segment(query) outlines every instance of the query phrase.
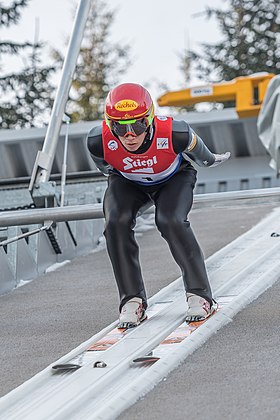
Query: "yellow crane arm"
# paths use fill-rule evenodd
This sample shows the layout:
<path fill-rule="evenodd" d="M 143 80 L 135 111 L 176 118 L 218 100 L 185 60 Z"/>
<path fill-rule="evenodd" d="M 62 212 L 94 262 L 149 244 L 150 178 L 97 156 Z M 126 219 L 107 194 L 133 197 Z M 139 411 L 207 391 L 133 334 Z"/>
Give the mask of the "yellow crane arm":
<path fill-rule="evenodd" d="M 276 75 L 272 74 L 257 74 L 255 75 L 235 78 L 231 81 L 189 88 L 177 91 L 166 92 L 166 93 L 159 97 L 157 101 L 159 106 L 174 106 L 180 107 L 192 105 L 203 102 L 222 102 L 235 101 L 236 107 L 236 111 L 240 118 L 254 117 L 259 113 L 265 94 L 269 81 Z"/>

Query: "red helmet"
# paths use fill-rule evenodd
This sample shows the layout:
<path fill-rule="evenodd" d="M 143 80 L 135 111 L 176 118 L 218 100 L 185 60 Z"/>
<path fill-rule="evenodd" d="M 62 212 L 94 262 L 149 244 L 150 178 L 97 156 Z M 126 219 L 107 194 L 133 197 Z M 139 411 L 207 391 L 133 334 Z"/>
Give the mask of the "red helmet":
<path fill-rule="evenodd" d="M 137 120 L 145 118 L 148 127 L 152 122 L 154 117 L 154 108 L 152 99 L 149 93 L 145 88 L 138 84 L 130 83 L 125 83 L 120 85 L 119 85 L 110 91 L 107 97 L 105 105 L 105 118 L 107 125 L 111 128 L 113 122 Z"/>

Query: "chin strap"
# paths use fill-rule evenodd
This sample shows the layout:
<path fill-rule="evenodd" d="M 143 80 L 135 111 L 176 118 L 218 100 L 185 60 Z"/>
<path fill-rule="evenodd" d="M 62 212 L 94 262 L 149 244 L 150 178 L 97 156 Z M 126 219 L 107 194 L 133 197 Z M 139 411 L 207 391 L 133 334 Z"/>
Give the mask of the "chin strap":
<path fill-rule="evenodd" d="M 142 145 L 143 146 L 145 145 L 152 140 L 154 131 L 153 126 L 154 125 L 150 125 L 147 129 L 147 133 L 145 137 L 144 141 Z"/>

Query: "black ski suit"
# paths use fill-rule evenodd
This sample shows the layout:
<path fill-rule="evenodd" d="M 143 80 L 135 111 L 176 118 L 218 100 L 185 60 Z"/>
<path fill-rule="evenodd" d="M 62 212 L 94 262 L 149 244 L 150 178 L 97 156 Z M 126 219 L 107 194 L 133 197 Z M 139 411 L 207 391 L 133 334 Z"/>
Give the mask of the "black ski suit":
<path fill-rule="evenodd" d="M 187 158 L 189 157 L 201 166 L 211 166 L 215 160 L 214 156 L 186 122 L 172 120 L 172 140 L 174 152 L 178 154 L 183 153 L 185 158 L 180 165 L 179 170 L 167 180 L 154 185 L 141 185 L 124 177 L 104 160 L 101 126 L 93 127 L 88 136 L 88 148 L 96 165 L 104 174 L 108 175 L 108 185 L 103 202 L 105 218 L 105 234 L 108 252 L 114 272 L 120 296 L 120 309 L 129 300 L 134 297 L 139 297 L 143 299 L 144 307 L 147 307 L 147 299 L 139 261 L 139 251 L 133 229 L 136 223 L 136 217 L 140 210 L 146 206 L 155 204 L 155 223 L 162 236 L 167 242 L 174 258 L 181 270 L 186 292 L 195 294 L 207 299 L 212 305 L 212 294 L 205 266 L 203 254 L 191 228 L 188 215 L 193 203 L 193 191 L 196 181 L 196 171 Z M 144 153 L 148 150 L 153 140 L 152 128 L 147 134 L 143 143 L 135 153 L 139 154 Z"/>

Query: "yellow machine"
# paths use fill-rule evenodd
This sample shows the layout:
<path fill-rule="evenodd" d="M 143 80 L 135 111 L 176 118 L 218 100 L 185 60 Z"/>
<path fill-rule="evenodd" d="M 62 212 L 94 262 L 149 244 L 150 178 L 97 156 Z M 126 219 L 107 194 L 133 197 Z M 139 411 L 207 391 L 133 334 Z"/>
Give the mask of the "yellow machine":
<path fill-rule="evenodd" d="M 244 77 L 238 77 L 229 82 L 225 82 L 189 88 L 183 90 L 168 92 L 158 98 L 158 106 L 170 106 L 181 107 L 188 106 L 203 102 L 225 102 L 234 101 L 239 118 L 246 118 L 258 116 L 265 94 L 268 85 L 270 81 L 275 75 L 273 74 L 265 74 L 262 73 Z"/>

